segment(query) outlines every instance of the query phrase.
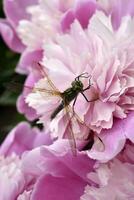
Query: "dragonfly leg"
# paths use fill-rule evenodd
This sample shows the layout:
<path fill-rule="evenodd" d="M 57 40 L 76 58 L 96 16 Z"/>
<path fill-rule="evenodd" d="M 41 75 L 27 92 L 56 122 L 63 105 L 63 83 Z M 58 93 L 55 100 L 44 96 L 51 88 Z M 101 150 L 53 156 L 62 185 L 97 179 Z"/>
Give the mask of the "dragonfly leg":
<path fill-rule="evenodd" d="M 83 92 L 81 92 L 81 93 L 86 100 L 88 103 L 89 101 Z"/>
<path fill-rule="evenodd" d="M 98 100 L 98 98 L 90 100 L 89 100 L 83 92 L 81 92 L 81 93 L 88 103 L 89 102 L 93 102 L 97 100 Z"/>
<path fill-rule="evenodd" d="M 89 76 L 91 80 L 91 76 L 86 72 L 81 74 L 75 78 L 75 81 L 79 81 L 80 78 L 89 78 Z M 87 76 L 86 77 L 86 75 L 87 75 Z"/>
<path fill-rule="evenodd" d="M 86 90 L 90 89 L 90 88 L 93 84 L 91 82 L 91 76 L 88 77 L 90 77 L 89 80 L 89 84 L 85 89 L 84 88 L 82 92 L 86 91 Z"/>
<path fill-rule="evenodd" d="M 86 90 L 90 89 L 91 85 L 89 85 L 89 86 L 82 90 L 82 92 L 86 91 Z"/>

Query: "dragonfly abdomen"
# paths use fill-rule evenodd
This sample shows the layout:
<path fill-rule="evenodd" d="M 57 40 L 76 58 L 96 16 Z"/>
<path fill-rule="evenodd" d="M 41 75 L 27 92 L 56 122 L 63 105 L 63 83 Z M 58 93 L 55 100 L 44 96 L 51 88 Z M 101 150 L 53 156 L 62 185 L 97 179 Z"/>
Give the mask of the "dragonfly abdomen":
<path fill-rule="evenodd" d="M 60 111 L 64 108 L 64 104 L 63 101 L 61 103 L 54 111 L 51 115 L 51 120 L 53 120 Z"/>
<path fill-rule="evenodd" d="M 73 87 L 71 87 L 69 88 L 62 93 L 61 94 L 62 99 L 63 99 L 60 105 L 55 109 L 51 115 L 51 120 L 53 120 L 62 109 L 64 109 L 65 106 L 69 105 L 71 101 L 75 99 L 81 90 L 78 90 L 77 88 L 77 90 Z"/>

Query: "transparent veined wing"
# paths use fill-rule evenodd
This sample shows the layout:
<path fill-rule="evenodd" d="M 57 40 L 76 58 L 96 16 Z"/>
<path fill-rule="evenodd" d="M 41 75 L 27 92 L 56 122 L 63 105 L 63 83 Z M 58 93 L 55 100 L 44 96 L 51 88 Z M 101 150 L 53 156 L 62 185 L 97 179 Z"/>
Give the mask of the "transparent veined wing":
<path fill-rule="evenodd" d="M 87 134 L 84 135 L 84 137 L 78 137 L 78 140 L 85 141 L 87 141 L 88 150 L 90 150 L 92 147 L 97 149 L 99 151 L 104 151 L 105 149 L 105 147 L 102 140 L 101 139 L 98 135 L 98 134 L 91 130 L 90 126 L 85 123 L 78 115 L 70 105 L 67 106 L 68 113 L 71 113 L 71 117 L 72 115 L 71 120 L 72 120 L 83 126 L 87 129 Z M 74 133 L 73 133 L 74 137 L 73 135 L 74 139 L 76 134 Z M 71 123 L 72 125 L 75 123 Z M 87 150 L 86 148 L 85 150 Z M 75 142 L 76 144 L 76 141 Z"/>
<path fill-rule="evenodd" d="M 7 85 L 7 88 L 9 88 L 13 91 L 22 90 L 22 88 L 27 89 L 27 93 L 33 92 L 31 93 L 40 92 L 41 95 L 43 95 L 43 94 L 47 96 L 61 96 L 61 93 L 58 89 L 54 84 L 45 71 L 45 67 L 40 64 L 36 62 L 33 62 L 33 64 L 31 69 L 32 71 L 30 72 L 34 74 L 38 73 L 42 76 L 39 77 L 41 77 L 37 82 L 37 83 L 35 82 L 34 86 L 29 86 L 27 83 L 21 84 L 20 83 L 13 80 L 12 82 Z M 41 80 L 42 80 L 42 85 L 40 82 L 40 86 L 37 85 L 39 85 L 38 81 Z"/>
<path fill-rule="evenodd" d="M 66 126 L 66 134 L 70 144 L 70 146 L 72 150 L 73 155 L 76 156 L 77 154 L 77 143 L 78 141 L 82 141 L 86 140 L 86 137 L 81 137 L 81 128 L 84 127 L 84 129 L 87 129 L 88 132 L 90 129 L 80 118 L 74 111 L 70 105 L 66 105 L 64 108 L 64 110 L 66 117 L 67 122 L 64 122 L 64 124 L 68 124 Z M 85 132 L 87 130 L 83 131 Z"/>
<path fill-rule="evenodd" d="M 74 125 L 75 125 L 74 123 L 73 116 L 69 109 L 69 106 L 65 106 L 64 109 L 64 113 L 66 117 L 67 122 L 64 122 L 64 124 L 67 124 L 66 127 L 67 138 L 68 138 L 71 149 L 74 156 L 78 155 L 77 154 L 77 149 L 76 145 L 75 134 Z"/>
<path fill-rule="evenodd" d="M 31 93 L 40 92 L 41 94 L 45 94 L 49 96 L 62 96 L 59 94 L 61 94 L 60 92 L 55 90 L 49 89 L 46 87 L 46 89 L 43 85 L 43 87 L 36 87 L 36 86 L 34 87 L 27 85 L 24 84 L 24 85 L 18 82 L 15 82 L 13 81 L 9 83 L 9 85 L 8 83 L 6 87 L 14 92 L 22 90 L 23 87 L 23 89 L 27 89 L 27 91 L 28 93 L 33 92 Z"/>
<path fill-rule="evenodd" d="M 49 77 L 46 71 L 45 72 L 45 67 L 39 63 L 35 63 L 35 66 L 34 67 L 39 71 L 42 76 L 42 77 L 46 77 L 47 80 L 52 90 L 56 91 L 60 93 L 60 91 L 58 89 Z"/>

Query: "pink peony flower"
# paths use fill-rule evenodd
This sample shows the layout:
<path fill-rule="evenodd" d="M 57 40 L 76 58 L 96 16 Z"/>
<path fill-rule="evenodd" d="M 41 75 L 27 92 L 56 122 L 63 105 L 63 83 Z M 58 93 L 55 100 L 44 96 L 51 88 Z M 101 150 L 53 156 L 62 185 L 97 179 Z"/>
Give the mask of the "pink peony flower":
<path fill-rule="evenodd" d="M 0 174 L 1 196 L 1 200 L 16 200 L 34 200 L 38 199 L 42 200 L 45 198 L 52 200 L 55 199 L 76 200 L 80 199 L 84 200 L 89 199 L 107 199 L 107 194 L 111 194 L 113 200 L 117 197 L 121 200 L 130 199 L 127 197 L 133 198 L 133 167 L 134 162 L 132 161 L 133 155 L 128 152 L 130 147 L 133 152 L 133 147 L 130 143 L 126 147 L 118 156 L 118 157 L 111 161 L 106 164 L 101 164 L 94 166 L 95 162 L 89 158 L 84 152 L 77 152 L 78 154 L 75 158 L 69 150 L 68 141 L 64 140 L 58 140 L 52 144 L 48 146 L 44 145 L 34 149 L 30 151 L 25 152 L 20 161 L 20 158 L 14 154 L 13 154 L 5 158 L 3 156 L 0 161 Z M 112 193 L 114 188 L 115 193 Z M 85 194 L 83 193 L 85 188 Z"/>
<path fill-rule="evenodd" d="M 37 128 L 31 128 L 29 124 L 26 122 L 22 122 L 16 126 L 9 134 L 5 140 L 2 144 L 0 148 L 0 184 L 1 190 L 0 199 L 3 200 L 29 200 L 31 195 L 32 187 L 35 182 L 35 178 L 30 175 L 27 176 L 23 171 L 22 168 L 22 155 L 29 151 L 42 145 L 46 146 L 46 147 L 52 144 L 52 140 L 50 138 L 50 134 L 46 133 L 43 131 L 39 131 L 39 129 Z"/>
<path fill-rule="evenodd" d="M 132 0 L 125 1 L 117 0 L 97 0 L 66 0 L 37 0 L 20 0 L 16 1 L 10 0 L 4 0 L 4 7 L 6 19 L 0 19 L 0 33 L 8 46 L 13 50 L 22 53 L 21 57 L 16 69 L 17 72 L 28 75 L 24 85 L 24 89 L 17 102 L 18 111 L 24 114 L 30 121 L 39 118 L 38 123 L 43 123 L 44 128 L 41 132 L 38 128 L 31 128 L 29 124 L 25 122 L 18 124 L 9 134 L 3 143 L 0 148 L 0 183 L 1 189 L 0 200 L 44 200 L 44 198 L 48 200 L 79 200 L 97 200 L 114 199 L 125 200 L 134 198 L 134 161 L 133 156 L 134 148 L 132 143 L 134 143 L 133 123 L 134 119 L 134 71 L 133 67 L 134 61 L 133 55 L 134 47 L 134 20 L 133 15 L 134 13 Z M 83 73 L 89 74 L 89 77 L 79 77 L 85 88 L 89 87 L 84 93 L 85 97 L 79 94 L 74 107 L 75 115 L 73 115 L 73 102 L 70 102 L 69 115 L 63 109 L 52 119 L 52 114 L 61 103 L 63 99 L 58 95 L 54 95 L 52 84 L 47 79 L 47 73 L 54 84 L 55 89 L 62 92 L 69 88 L 74 80 Z M 72 143 L 72 132 L 77 146 L 75 157 L 72 151 L 74 147 Z M 44 74 L 41 69 L 33 64 L 39 62 L 43 66 Z M 92 133 L 96 136 L 92 142 Z M 90 142 L 94 144 L 90 150 Z M 53 135 L 53 140 L 49 137 Z M 104 148 L 101 152 L 102 144 Z M 68 139 L 71 137 L 70 144 Z"/>
<path fill-rule="evenodd" d="M 110 198 L 112 200 L 117 200 L 115 199 L 122 200 L 132 200 L 134 197 L 134 178 L 133 174 L 134 170 L 134 162 L 129 163 L 127 159 L 125 162 L 123 162 L 116 158 L 114 158 L 114 159 L 106 164 L 102 164 L 97 168 L 95 172 L 91 173 L 89 173 L 88 177 L 89 179 L 94 181 L 98 186 L 97 188 L 93 186 L 87 185 L 85 189 L 85 194 L 79 199 L 84 200 L 106 200 Z M 128 152 L 130 147 L 133 151 L 134 150 L 134 146 L 128 145 L 124 151 L 125 152 L 121 152 L 120 157 L 124 157 L 127 156 L 132 162 L 133 157 L 130 153 L 129 155 Z"/>
<path fill-rule="evenodd" d="M 37 47 L 36 51 L 41 44 L 44 38 L 46 39 L 45 34 L 49 38 L 53 30 L 56 25 L 60 27 L 60 23 L 61 21 L 61 26 L 63 30 L 65 30 L 70 27 L 70 26 L 75 19 L 79 20 L 84 29 L 88 26 L 89 19 L 91 18 L 94 13 L 96 9 L 101 9 L 108 14 L 112 14 L 112 19 L 114 27 L 118 27 L 120 24 L 122 16 L 129 14 L 133 16 L 134 12 L 133 7 L 133 0 L 127 0 L 127 8 L 125 7 L 126 3 L 124 3 L 120 0 L 114 1 L 101 0 L 97 1 L 93 0 L 83 0 L 85 1 L 77 0 L 72 1 L 70 0 L 65 1 L 61 0 L 49 1 L 44 1 L 40 0 L 40 1 L 34 0 L 24 1 L 20 0 L 16 2 L 8 0 L 4 0 L 4 9 L 6 17 L 6 20 L 2 20 L 0 28 L 1 34 L 9 47 L 14 50 L 21 53 L 24 49 L 24 45 L 22 43 L 27 47 Z M 49 28 L 47 27 L 49 23 Z M 43 37 L 38 37 L 42 35 Z M 11 11 L 14 10 L 14 12 Z M 55 15 L 52 14 L 55 13 Z"/>
<path fill-rule="evenodd" d="M 98 133 L 102 140 L 104 135 L 104 142 L 108 156 L 102 158 L 110 159 L 114 156 L 123 148 L 126 137 L 132 140 L 133 135 L 129 129 L 124 133 L 123 121 L 116 120 L 116 118 L 123 119 L 128 117 L 128 113 L 134 110 L 134 90 L 133 67 L 134 60 L 133 57 L 133 30 L 134 26 L 133 19 L 129 15 L 123 18 L 120 28 L 116 31 L 113 30 L 110 18 L 109 18 L 101 12 L 96 12 L 91 19 L 87 30 L 83 30 L 83 29 L 77 20 L 72 24 L 70 33 L 57 37 L 56 43 L 52 42 L 44 45 L 45 57 L 44 55 L 42 64 L 46 67 L 49 76 L 57 88 L 62 92 L 69 88 L 72 82 L 78 76 L 84 72 L 87 72 L 91 77 L 92 87 L 84 93 L 89 100 L 96 100 L 90 103 L 85 100 L 82 95 L 78 96 L 75 106 L 75 111 L 79 116 L 93 131 Z M 54 97 L 50 96 L 46 93 L 42 93 L 35 89 L 34 93 L 29 94 L 26 101 L 31 107 L 35 109 L 40 117 L 40 122 L 47 126 L 49 121 L 49 126 L 52 131 L 54 136 L 64 137 L 67 124 L 64 123 L 64 114 L 62 110 L 54 120 L 50 121 L 50 116 L 59 104 L 60 98 L 56 96 Z M 47 88 L 48 90 L 52 89 L 47 83 L 45 78 L 38 81 L 34 88 Z M 84 138 L 84 133 L 86 138 L 88 133 L 83 131 L 78 125 L 77 128 L 75 138 L 78 139 Z M 88 79 L 82 79 L 85 89 L 89 83 L 88 84 Z M 120 131 L 119 131 L 117 136 L 115 127 L 118 127 L 118 123 Z M 103 159 L 98 157 L 91 157 L 97 159 Z M 116 138 L 113 138 L 114 134 L 116 134 Z M 112 136 L 112 141 L 108 139 Z M 108 151 L 112 151 L 109 154 Z M 127 125 L 129 127 L 128 122 Z"/>
<path fill-rule="evenodd" d="M 62 35 L 62 30 L 66 31 L 65 30 L 70 27 L 70 26 L 75 19 L 79 20 L 83 28 L 87 28 L 90 19 L 94 13 L 96 9 L 101 9 L 105 6 L 105 2 L 100 6 L 101 2 L 98 3 L 94 0 L 89 0 L 79 1 L 81 0 L 73 1 L 69 0 L 65 2 L 61 0 L 51 1 L 53 2 L 47 1 L 41 1 L 37 2 L 36 0 L 24 1 L 19 0 L 16 4 L 14 1 L 4 0 L 4 8 L 7 19 L 1 21 L 0 26 L 0 31 L 7 44 L 14 50 L 19 52 L 23 52 L 19 63 L 16 69 L 16 71 L 20 73 L 29 74 L 29 69 L 33 62 L 40 61 L 42 57 L 42 45 L 53 38 L 54 40 L 59 31 Z M 29 120 L 33 120 L 37 117 L 33 109 L 29 108 L 28 107 L 24 100 L 24 94 L 18 99 L 18 111 L 24 114 Z M 118 1 L 116 7 L 119 9 L 120 6 L 124 7 L 121 2 L 119 4 Z M 111 13 L 111 9 L 105 9 L 107 14 Z M 126 12 L 132 14 L 130 9 Z M 110 7 L 111 3 L 106 7 Z M 12 13 L 12 10 L 16 11 Z M 49 23 L 49 28 L 47 27 Z M 55 16 L 52 14 L 55 13 Z"/>

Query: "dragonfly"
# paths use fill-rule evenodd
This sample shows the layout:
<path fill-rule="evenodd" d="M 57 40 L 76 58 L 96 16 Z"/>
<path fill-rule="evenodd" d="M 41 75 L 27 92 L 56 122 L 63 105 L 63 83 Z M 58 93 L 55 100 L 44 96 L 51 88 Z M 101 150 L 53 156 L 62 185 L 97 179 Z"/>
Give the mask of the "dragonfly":
<path fill-rule="evenodd" d="M 48 96 L 58 96 L 60 99 L 59 105 L 52 111 L 50 117 L 50 121 L 54 120 L 61 111 L 64 111 L 66 116 L 67 122 L 67 137 L 68 137 L 71 148 L 72 151 L 74 155 L 76 155 L 77 149 L 76 141 L 75 137 L 74 126 L 75 123 L 81 124 L 81 125 L 86 127 L 89 131 L 89 135 L 87 139 L 89 140 L 90 146 L 89 144 L 89 149 L 91 149 L 94 143 L 94 135 L 97 135 L 94 133 L 93 135 L 93 131 L 90 130 L 90 127 L 82 120 L 80 118 L 76 112 L 75 111 L 75 105 L 79 94 L 80 95 L 81 94 L 85 100 L 85 101 L 89 103 L 94 101 L 98 99 L 98 98 L 91 100 L 88 99 L 84 93 L 86 91 L 90 89 L 92 85 L 91 80 L 91 75 L 90 75 L 86 72 L 82 73 L 76 77 L 75 78 L 73 82 L 72 80 L 71 86 L 62 92 L 58 89 L 49 77 L 45 70 L 45 67 L 39 63 L 36 63 L 36 70 L 38 70 L 42 76 L 42 77 L 46 79 L 49 86 L 49 89 L 45 88 L 40 88 L 36 87 L 36 86 L 32 88 L 28 86 L 25 85 L 24 87 L 30 89 L 32 93 L 33 92 L 37 92 L 48 94 Z M 83 79 L 88 79 L 88 84 L 85 88 L 82 80 Z M 101 142 L 102 142 L 100 138 L 97 136 Z M 70 105 L 72 102 L 72 106 Z"/>

